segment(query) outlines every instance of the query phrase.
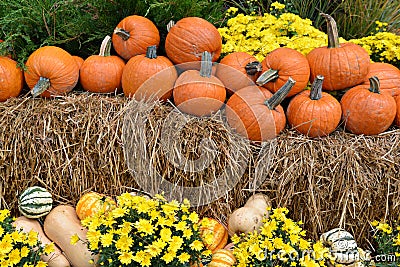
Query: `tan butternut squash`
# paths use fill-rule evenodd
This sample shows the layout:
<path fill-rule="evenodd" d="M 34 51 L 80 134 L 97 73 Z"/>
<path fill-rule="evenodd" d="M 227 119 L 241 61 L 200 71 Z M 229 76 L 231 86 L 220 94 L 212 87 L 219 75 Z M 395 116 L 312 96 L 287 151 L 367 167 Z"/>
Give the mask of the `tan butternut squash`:
<path fill-rule="evenodd" d="M 256 230 L 258 231 L 262 225 L 262 221 L 263 217 L 259 212 L 251 207 L 242 207 L 237 209 L 229 216 L 228 223 L 228 227 L 229 235 L 232 236 L 235 234 L 246 233 L 252 232 Z"/>
<path fill-rule="evenodd" d="M 21 216 L 16 219 L 13 224 L 16 229 L 19 229 L 24 232 L 28 233 L 32 230 L 38 233 L 38 237 L 41 243 L 45 245 L 52 243 L 44 233 L 41 226 L 37 220 L 31 219 Z M 70 264 L 66 257 L 62 253 L 58 247 L 54 246 L 54 252 L 48 255 L 42 255 L 41 260 L 48 263 L 48 267 L 70 267 Z"/>
<path fill-rule="evenodd" d="M 247 207 L 251 207 L 258 211 L 259 211 L 260 214 L 268 218 L 269 216 L 269 211 L 267 210 L 268 206 L 270 209 L 272 206 L 272 204 L 270 199 L 268 196 L 261 193 L 251 195 L 244 206 Z"/>
<path fill-rule="evenodd" d="M 94 260 L 95 264 L 97 261 L 97 257 L 91 254 L 84 242 L 80 241 L 74 245 L 70 244 L 71 236 L 77 234 L 81 240 L 86 240 L 86 236 L 87 230 L 81 224 L 74 207 L 69 205 L 59 205 L 52 210 L 46 217 L 44 224 L 44 232 L 50 239 L 60 247 L 73 267 L 90 267 L 97 266 L 89 261 Z"/>

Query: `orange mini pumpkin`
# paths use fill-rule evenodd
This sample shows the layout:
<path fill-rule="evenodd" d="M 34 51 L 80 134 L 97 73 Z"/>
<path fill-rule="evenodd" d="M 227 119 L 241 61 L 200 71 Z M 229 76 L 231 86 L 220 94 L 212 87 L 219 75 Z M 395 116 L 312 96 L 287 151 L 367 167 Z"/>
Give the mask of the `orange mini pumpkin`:
<path fill-rule="evenodd" d="M 318 74 L 326 77 L 322 89 L 329 91 L 340 90 L 353 87 L 363 82 L 368 72 L 370 63 L 370 58 L 366 50 L 362 47 L 356 44 L 349 42 L 340 44 L 338 32 L 335 20 L 328 14 L 321 13 L 327 22 L 328 46 L 313 49 L 307 56 L 311 71 L 310 79 L 312 83 Z"/>
<path fill-rule="evenodd" d="M 93 55 L 88 57 L 83 63 L 80 69 L 80 82 L 83 88 L 87 91 L 95 93 L 111 93 L 116 92 L 121 89 L 121 80 L 122 74 L 125 64 L 125 63 L 119 56 L 110 55 L 111 45 L 111 36 L 106 36 L 101 44 L 100 51 L 99 55 Z"/>
<path fill-rule="evenodd" d="M 229 267 L 233 266 L 236 262 L 236 259 L 232 251 L 225 249 L 218 249 L 213 253 L 211 261 L 207 266 L 210 267 Z"/>
<path fill-rule="evenodd" d="M 256 141 L 256 142 L 269 140 L 274 138 L 286 127 L 286 117 L 283 109 L 280 104 L 296 82 L 291 78 L 289 78 L 285 85 L 274 94 L 274 95 L 266 89 L 255 85 L 246 87 L 237 91 L 230 98 L 227 103 L 226 114 L 228 123 L 236 132 L 252 141 Z"/>
<path fill-rule="evenodd" d="M 148 46 L 146 55 L 138 55 L 131 58 L 126 65 L 123 71 L 122 78 L 122 87 L 125 95 L 130 98 L 134 97 L 138 101 L 145 99 L 148 100 L 155 98 L 164 101 L 171 98 L 174 85 L 178 75 L 173 63 L 166 57 L 162 56 L 157 56 L 157 46 Z"/>
<path fill-rule="evenodd" d="M 389 128 L 395 119 L 396 113 L 396 103 L 393 97 L 388 93 L 380 92 L 379 87 L 379 79 L 375 76 L 370 78 L 370 86 L 362 85 L 356 86 L 345 93 L 341 99 L 341 103 L 343 115 L 344 125 L 346 129 L 355 134 L 376 135 L 383 132 Z"/>
<path fill-rule="evenodd" d="M 174 101 L 178 108 L 183 112 L 197 116 L 207 116 L 219 110 L 223 106 L 226 96 L 226 91 L 222 82 L 217 78 L 211 74 L 212 70 L 211 54 L 208 52 L 204 52 L 202 58 L 201 67 L 200 71 L 194 70 L 187 70 L 180 75 L 176 81 L 173 91 L 173 95 Z"/>
<path fill-rule="evenodd" d="M 299 52 L 290 48 L 282 47 L 274 50 L 265 57 L 261 64 L 263 73 L 259 76 L 256 82 L 258 85 L 263 86 L 273 93 L 277 92 L 288 80 L 289 76 L 297 82 L 292 88 L 286 97 L 289 97 L 297 94 L 305 89 L 308 83 L 310 75 L 310 69 L 307 58 Z"/>
<path fill-rule="evenodd" d="M 7 57 L 0 57 L 0 102 L 3 102 L 12 97 L 16 97 L 20 94 L 23 87 L 24 78 L 22 70 L 17 66 L 17 62 Z"/>
<path fill-rule="evenodd" d="M 152 21 L 144 17 L 136 15 L 133 15 L 126 17 L 120 21 L 114 30 L 112 37 L 112 42 L 115 50 L 120 56 L 126 60 L 128 60 L 132 57 L 141 54 L 145 54 L 148 46 L 156 45 L 157 46 L 159 45 L 160 39 L 159 31 Z"/>
<path fill-rule="evenodd" d="M 317 76 L 312 85 L 311 90 L 304 91 L 294 97 L 290 102 L 286 113 L 289 124 L 299 132 L 310 137 L 320 137 L 328 135 L 336 129 L 340 122 L 342 113 L 341 104 L 331 95 L 322 91 L 323 76 Z"/>
<path fill-rule="evenodd" d="M 369 85 L 369 77 L 375 76 L 378 77 L 380 84 L 380 90 L 386 92 L 387 92 L 393 96 L 396 96 L 400 95 L 400 70 L 395 66 L 388 63 L 378 62 L 374 63 L 370 63 L 369 72 L 364 80 L 363 84 Z"/>
<path fill-rule="evenodd" d="M 43 46 L 32 53 L 25 64 L 27 69 L 24 73 L 26 82 L 31 90 L 31 94 L 35 97 L 39 95 L 43 97 L 48 97 L 64 95 L 71 91 L 77 84 L 79 77 L 79 67 L 74 58 L 66 51 L 61 48 L 54 46 Z"/>
<path fill-rule="evenodd" d="M 79 200 L 76 206 L 76 212 L 79 218 L 79 219 L 83 220 L 87 217 L 91 216 L 100 212 L 104 212 L 105 213 L 115 208 L 116 207 L 116 203 L 111 197 L 107 196 L 94 192 L 90 192 L 85 194 L 79 199 Z"/>
<path fill-rule="evenodd" d="M 199 223 L 200 227 L 199 229 L 201 238 L 203 239 L 203 243 L 205 244 L 206 248 L 212 251 L 213 252 L 216 250 L 223 248 L 227 243 L 228 239 L 228 232 L 226 228 L 220 223 L 216 220 L 212 218 L 207 218 L 207 217 L 202 219 Z"/>

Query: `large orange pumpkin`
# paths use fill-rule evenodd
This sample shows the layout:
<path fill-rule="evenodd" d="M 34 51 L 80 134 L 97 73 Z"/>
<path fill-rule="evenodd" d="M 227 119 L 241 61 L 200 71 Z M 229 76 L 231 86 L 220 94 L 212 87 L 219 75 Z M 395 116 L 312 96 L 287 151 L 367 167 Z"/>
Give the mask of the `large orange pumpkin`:
<path fill-rule="evenodd" d="M 322 91 L 323 76 L 317 76 L 312 85 L 311 90 L 304 91 L 295 96 L 290 102 L 286 113 L 289 124 L 299 132 L 310 137 L 319 137 L 328 135 L 336 129 L 340 122 L 342 113 L 341 104 L 331 95 Z"/>
<path fill-rule="evenodd" d="M 256 81 L 258 85 L 263 86 L 273 93 L 278 91 L 288 80 L 290 76 L 296 83 L 288 94 L 287 97 L 295 95 L 305 89 L 308 83 L 310 75 L 310 69 L 307 58 L 299 52 L 290 48 L 282 47 L 276 49 L 267 55 L 262 62 L 262 70 L 263 72 Z"/>
<path fill-rule="evenodd" d="M 43 97 L 48 97 L 64 95 L 73 90 L 79 79 L 79 67 L 74 58 L 66 51 L 61 48 L 54 46 L 44 46 L 33 52 L 29 57 L 26 63 L 27 70 L 24 73 L 26 82 L 31 89 L 31 93 L 34 97 L 40 95 Z"/>
<path fill-rule="evenodd" d="M 79 67 L 79 70 L 82 65 L 84 61 L 85 60 L 81 57 L 76 55 L 71 56 L 74 58 Z"/>
<path fill-rule="evenodd" d="M 227 102 L 226 113 L 228 123 L 236 132 L 252 141 L 266 141 L 274 138 L 286 127 L 286 117 L 283 109 L 280 104 L 296 82 L 291 78 L 289 78 L 286 84 L 273 95 L 266 89 L 255 85 L 246 87 L 239 90 L 233 94 Z"/>
<path fill-rule="evenodd" d="M 111 43 L 111 36 L 106 36 L 102 42 L 99 55 L 94 55 L 90 56 L 85 60 L 80 69 L 80 82 L 83 88 L 87 91 L 95 93 L 112 93 L 117 91 L 121 89 L 121 78 L 125 63 L 120 57 L 110 55 Z"/>
<path fill-rule="evenodd" d="M 122 78 L 122 87 L 125 95 L 130 98 L 134 97 L 138 101 L 143 100 L 158 99 L 164 101 L 171 98 L 174 85 L 178 75 L 173 63 L 166 57 L 162 56 L 157 56 L 157 46 L 148 46 L 146 55 L 138 55 L 131 58 L 126 65 L 123 71 Z"/>
<path fill-rule="evenodd" d="M 380 90 L 385 91 L 389 93 L 393 96 L 397 96 L 400 95 L 400 70 L 395 66 L 388 63 L 377 62 L 375 63 L 371 63 L 369 68 L 369 72 L 364 80 L 363 84 L 369 85 L 369 77 L 375 76 L 378 77 L 380 84 Z"/>
<path fill-rule="evenodd" d="M 216 250 L 223 248 L 227 243 L 228 239 L 228 232 L 226 228 L 220 223 L 216 220 L 212 218 L 208 218 L 206 217 L 199 221 L 200 228 L 199 229 L 201 238 L 203 239 L 203 243 L 205 244 L 205 247 L 213 252 Z"/>
<path fill-rule="evenodd" d="M 353 88 L 346 92 L 341 99 L 341 104 L 343 113 L 344 127 L 354 134 L 375 135 L 383 132 L 389 128 L 395 119 L 396 113 L 396 103 L 393 97 L 388 93 L 379 91 L 379 79 L 375 76 L 370 78 L 370 85 L 360 85 Z"/>
<path fill-rule="evenodd" d="M 226 91 L 222 82 L 217 78 L 211 74 L 212 70 L 211 54 L 205 51 L 203 54 L 200 71 L 194 70 L 188 70 L 182 73 L 175 82 L 173 93 L 174 102 L 180 110 L 186 113 L 198 116 L 207 116 L 219 110 L 223 106 L 226 96 Z"/>
<path fill-rule="evenodd" d="M 262 69 L 261 63 L 257 61 L 255 57 L 245 52 L 233 52 L 223 58 L 217 66 L 216 77 L 220 79 L 225 86 L 227 91 L 229 95 L 233 94 L 236 91 L 247 86 L 253 85 Z"/>
<path fill-rule="evenodd" d="M 148 46 L 154 45 L 158 46 L 160 41 L 160 37 L 159 32 L 157 28 L 152 21 L 144 17 L 136 15 L 132 15 L 127 17 L 126 17 L 120 21 L 114 30 L 112 37 L 112 42 L 115 50 L 123 59 L 128 60 L 135 55 L 145 54 Z"/>
<path fill-rule="evenodd" d="M 165 43 L 165 49 L 168 57 L 173 63 L 178 64 L 189 62 L 200 61 L 203 52 L 207 51 L 212 54 L 212 61 L 216 61 L 220 55 L 222 47 L 222 39 L 216 27 L 212 24 L 204 19 L 196 17 L 187 17 L 180 20 L 172 27 L 167 35 Z"/>
<path fill-rule="evenodd" d="M 116 207 L 116 203 L 111 197 L 107 196 L 94 192 L 91 192 L 84 194 L 79 200 L 76 206 L 76 212 L 80 220 L 86 219 L 85 218 L 101 212 L 105 213 L 115 208 Z"/>
<path fill-rule="evenodd" d="M 322 13 L 321 14 L 327 22 L 328 46 L 313 49 L 307 56 L 311 71 L 310 79 L 311 83 L 315 79 L 317 75 L 321 75 L 325 77 L 323 89 L 329 91 L 340 90 L 353 87 L 363 82 L 368 72 L 370 63 L 370 58 L 366 50 L 360 46 L 350 42 L 340 44 L 336 23 L 334 19 L 329 15 Z"/>
<path fill-rule="evenodd" d="M 211 262 L 206 266 L 211 267 L 230 267 L 234 265 L 236 263 L 236 259 L 232 251 L 225 249 L 218 249 L 213 253 Z"/>
<path fill-rule="evenodd" d="M 7 57 L 0 57 L 0 102 L 3 102 L 12 97 L 17 97 L 20 93 L 23 87 L 24 78 L 22 70 L 17 66 L 17 62 Z"/>

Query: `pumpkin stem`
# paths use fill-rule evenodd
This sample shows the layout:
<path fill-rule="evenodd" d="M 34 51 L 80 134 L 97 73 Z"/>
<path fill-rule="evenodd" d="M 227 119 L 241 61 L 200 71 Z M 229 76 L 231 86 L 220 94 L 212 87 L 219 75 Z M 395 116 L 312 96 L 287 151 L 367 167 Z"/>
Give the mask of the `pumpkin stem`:
<path fill-rule="evenodd" d="M 370 86 L 369 90 L 370 92 L 380 94 L 380 82 L 377 76 L 373 76 L 369 78 Z"/>
<path fill-rule="evenodd" d="M 262 66 L 260 62 L 258 61 L 248 63 L 245 67 L 246 73 L 249 75 L 255 75 L 257 73 L 262 71 Z"/>
<path fill-rule="evenodd" d="M 276 79 L 279 77 L 278 72 L 277 70 L 269 69 L 260 75 L 260 76 L 256 81 L 257 85 L 261 86 L 266 84 L 267 83 Z"/>
<path fill-rule="evenodd" d="M 320 15 L 324 17 L 326 19 L 327 25 L 328 44 L 328 48 L 336 48 L 340 47 L 339 38 L 339 36 L 336 22 L 333 18 L 333 17 L 327 14 L 321 12 Z"/>
<path fill-rule="evenodd" d="M 296 82 L 293 78 L 289 77 L 287 82 L 270 98 L 265 101 L 264 104 L 271 110 L 275 109 L 285 98 L 292 88 Z"/>
<path fill-rule="evenodd" d="M 130 33 L 127 31 L 121 28 L 117 28 L 119 27 L 115 28 L 114 33 L 115 34 L 122 38 L 125 42 L 126 41 L 130 38 Z"/>
<path fill-rule="evenodd" d="M 110 50 L 111 52 L 111 38 L 108 34 L 103 40 L 101 45 L 100 50 L 99 56 L 109 56 L 111 55 Z"/>
<path fill-rule="evenodd" d="M 170 20 L 166 27 L 167 28 L 167 32 L 169 32 L 172 27 L 175 26 L 175 22 L 172 20 Z"/>
<path fill-rule="evenodd" d="M 210 78 L 212 74 L 212 60 L 211 53 L 207 51 L 206 51 L 202 53 L 201 62 L 200 72 L 200 76 Z"/>
<path fill-rule="evenodd" d="M 38 81 L 35 85 L 31 91 L 32 96 L 35 97 L 39 96 L 41 94 L 45 91 L 50 87 L 50 80 L 48 78 L 40 77 Z"/>
<path fill-rule="evenodd" d="M 310 98 L 312 100 L 318 100 L 322 98 L 322 85 L 324 80 L 324 76 L 320 75 L 317 75 L 315 80 L 313 82 L 311 87 Z"/>
<path fill-rule="evenodd" d="M 157 46 L 155 45 L 151 45 L 153 46 L 148 46 L 147 49 L 146 53 L 146 57 L 150 59 L 154 59 L 157 58 Z"/>

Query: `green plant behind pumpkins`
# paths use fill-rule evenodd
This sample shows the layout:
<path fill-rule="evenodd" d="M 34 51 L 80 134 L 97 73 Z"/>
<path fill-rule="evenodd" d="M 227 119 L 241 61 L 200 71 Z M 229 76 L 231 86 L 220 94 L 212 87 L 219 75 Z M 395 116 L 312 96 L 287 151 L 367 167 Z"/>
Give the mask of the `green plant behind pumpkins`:
<path fill-rule="evenodd" d="M 22 64 L 32 52 L 42 45 L 56 45 L 63 48 L 72 54 L 81 56 L 85 58 L 90 55 L 97 54 L 102 40 L 106 34 L 110 35 L 120 20 L 127 16 L 135 14 L 145 16 L 154 22 L 159 29 L 163 39 L 166 34 L 166 24 L 172 19 L 176 21 L 186 16 L 198 16 L 206 19 L 213 23 L 218 24 L 223 18 L 223 1 L 187 0 L 176 1 L 172 0 L 91 0 L 67 0 L 63 1 L 57 0 L 9 0 L 0 2 L 0 39 L 5 40 L 0 45 L 0 54 L 10 54 Z"/>

